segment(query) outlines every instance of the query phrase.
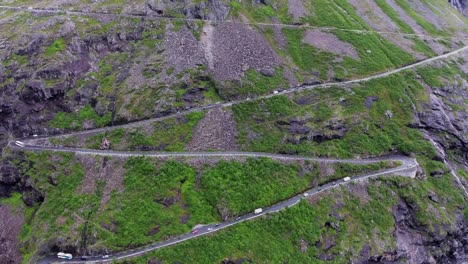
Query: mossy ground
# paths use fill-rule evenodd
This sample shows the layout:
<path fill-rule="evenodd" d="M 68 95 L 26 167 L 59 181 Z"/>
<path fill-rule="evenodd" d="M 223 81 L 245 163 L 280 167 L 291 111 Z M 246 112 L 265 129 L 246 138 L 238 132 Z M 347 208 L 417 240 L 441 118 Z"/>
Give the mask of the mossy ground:
<path fill-rule="evenodd" d="M 292 99 L 285 96 L 279 96 L 263 100 L 259 102 L 248 102 L 233 106 L 235 116 L 239 132 L 239 142 L 242 150 L 272 152 L 297 153 L 324 156 L 351 157 L 357 155 L 365 156 L 382 155 L 396 150 L 405 153 L 425 151 L 429 146 L 417 130 L 409 128 L 408 124 L 412 121 L 412 104 L 420 100 L 424 100 L 425 91 L 420 83 L 415 80 L 415 73 L 408 72 L 372 81 L 345 89 L 337 87 L 315 90 L 294 95 Z M 342 139 L 333 139 L 322 142 L 316 142 L 312 140 L 296 140 L 295 136 L 290 134 L 288 127 L 282 126 L 281 121 L 288 122 L 288 120 L 305 120 L 305 126 L 322 133 L 331 135 L 337 132 L 329 128 L 331 124 L 338 122 L 348 129 Z M 365 103 L 368 98 L 375 96 L 379 99 L 367 108 Z M 387 110 L 393 114 L 390 119 L 386 114 Z M 302 100 L 307 100 L 308 104 L 300 104 Z"/>
<path fill-rule="evenodd" d="M 362 194 L 356 194 L 344 188 L 329 192 L 326 196 L 315 198 L 309 202 L 303 201 L 298 205 L 277 214 L 271 215 L 252 221 L 239 224 L 231 228 L 219 231 L 212 235 L 205 236 L 152 252 L 143 257 L 132 259 L 131 263 L 146 263 L 150 260 L 169 261 L 178 261 L 185 264 L 188 259 L 192 263 L 218 263 L 226 259 L 236 260 L 242 258 L 258 263 L 284 262 L 297 263 L 348 263 L 357 258 L 361 249 L 366 244 L 371 246 L 372 250 L 371 254 L 381 254 L 390 248 L 395 248 L 395 236 L 387 235 L 393 233 L 395 224 L 392 209 L 397 203 L 399 197 L 404 199 L 408 202 L 414 202 L 417 207 L 417 223 L 432 228 L 441 224 L 451 225 L 454 221 L 453 214 L 460 202 L 463 203 L 463 194 L 459 191 L 453 192 L 453 179 L 449 174 L 445 174 L 441 179 L 431 178 L 427 180 L 417 180 L 400 177 L 384 178 L 371 181 L 365 188 L 370 198 L 367 202 L 362 200 Z M 326 239 L 331 237 L 337 244 L 325 253 L 336 255 L 332 261 L 325 261 L 318 258 L 319 254 L 325 252 L 321 246 Z M 454 196 L 455 200 L 449 200 L 441 206 L 428 200 L 428 190 L 434 191 L 439 195 L 446 198 Z M 433 205 L 443 218 L 436 218 L 433 213 L 429 213 L 428 204 Z M 344 217 L 342 222 L 332 216 L 332 210 Z M 330 221 L 338 226 L 336 230 L 329 227 Z M 336 206 L 343 201 L 345 206 Z M 305 243 L 305 251 L 301 250 Z M 449 188 L 453 194 L 448 193 Z"/>
<path fill-rule="evenodd" d="M 16 163 L 22 174 L 28 177 L 37 189 L 46 196 L 44 202 L 28 209 L 27 221 L 21 236 L 22 250 L 26 259 L 38 251 L 40 244 L 63 240 L 69 243 L 83 240 L 82 234 L 88 235 L 88 249 L 100 251 L 106 249 L 114 251 L 141 246 L 189 231 L 196 225 L 216 222 L 252 211 L 258 207 L 264 207 L 288 198 L 307 189 L 335 178 L 355 175 L 368 171 L 373 171 L 393 165 L 384 163 L 361 166 L 343 164 L 336 168 L 336 175 L 320 176 L 319 166 L 313 162 L 302 165 L 298 163 L 284 164 L 266 158 L 248 159 L 244 162 L 232 161 L 223 161 L 197 168 L 181 161 L 170 160 L 165 162 L 154 159 L 140 157 L 130 158 L 121 164 L 113 162 L 111 158 L 93 157 L 79 158 L 69 154 L 44 153 L 26 153 L 24 161 Z M 106 164 L 113 164 L 113 174 L 110 179 L 88 174 L 93 166 L 97 171 Z M 107 185 L 114 181 L 116 177 L 122 179 L 122 187 L 109 191 Z M 17 204 L 21 204 L 20 197 L 16 194 L 10 200 Z M 89 179 L 94 182 L 91 189 L 85 185 L 90 184 Z"/>
<path fill-rule="evenodd" d="M 387 235 L 394 231 L 392 209 L 399 197 L 417 205 L 416 220 L 421 224 L 435 230 L 438 224 L 453 225 L 456 211 L 463 210 L 466 219 L 468 212 L 462 194 L 454 187 L 453 180 L 446 167 L 435 159 L 436 152 L 418 130 L 409 127 L 416 107 L 428 100 L 424 87 L 416 80 L 417 73 L 427 85 L 438 87 L 461 72 L 453 65 L 436 68 L 427 67 L 350 87 L 318 89 L 289 97 L 281 96 L 256 102 L 247 102 L 233 107 L 238 129 L 241 150 L 302 154 L 315 156 L 352 157 L 378 156 L 396 152 L 415 155 L 427 174 L 442 169 L 445 173 L 439 178 L 429 177 L 425 181 L 397 177 L 372 181 L 366 188 L 371 200 L 364 202 L 345 188 L 320 198 L 311 205 L 306 202 L 280 213 L 237 226 L 135 259 L 135 263 L 146 263 L 148 258 L 195 263 L 218 263 L 227 258 L 248 258 L 256 262 L 320 263 L 317 257 L 321 249 L 315 243 L 333 235 L 339 243 L 330 251 L 337 254 L 336 263 L 350 263 L 365 243 L 372 243 L 373 253 L 377 254 L 395 246 L 394 238 Z M 34 186 L 47 195 L 43 204 L 25 208 L 26 223 L 20 236 L 25 262 L 38 250 L 41 244 L 61 238 L 70 245 L 79 241 L 87 221 L 89 226 L 84 233 L 97 236 L 98 243 L 91 245 L 96 250 L 115 250 L 142 245 L 188 231 L 196 224 L 219 221 L 221 217 L 219 210 L 225 210 L 227 216 L 240 214 L 285 198 L 310 186 L 310 182 L 317 181 L 315 163 L 309 173 L 298 177 L 298 166 L 279 164 L 270 160 L 249 160 L 244 163 L 226 161 L 200 169 L 178 161 L 161 162 L 150 159 L 136 158 L 125 161 L 122 176 L 124 189 L 110 192 L 109 202 L 101 207 L 106 180 L 96 180 L 94 192 L 84 193 L 79 189 L 87 173 L 81 163 L 73 155 L 30 154 L 16 162 L 22 174 L 29 178 Z M 188 71 L 176 76 L 173 68 L 165 68 L 161 54 L 165 24 L 142 24 L 136 19 L 122 19 L 105 23 L 83 16 L 71 16 L 81 37 L 113 36 L 140 26 L 144 28 L 141 39 L 130 41 L 124 49 L 100 57 L 95 63 L 95 69 L 79 80 L 66 95 L 70 103 L 88 87 L 96 87 L 92 96 L 96 104 L 82 104 L 73 111 L 57 113 L 50 123 L 51 127 L 80 130 L 90 120 L 98 127 L 111 124 L 111 105 L 117 106 L 117 117 L 122 121 L 152 117 L 156 112 L 185 108 L 182 97 L 191 87 L 161 83 L 155 76 L 161 73 L 176 79 L 186 76 L 192 84 L 205 87 L 204 96 L 209 104 L 229 97 L 217 94 L 218 84 L 207 78 L 206 68 Z M 299 81 L 311 76 L 326 81 L 331 71 L 337 79 L 356 78 L 398 67 L 413 62 L 414 58 L 391 43 L 380 35 L 331 30 L 340 40 L 351 44 L 358 51 L 361 61 L 345 57 L 339 62 L 336 54 L 319 50 L 303 42 L 303 30 L 283 29 L 286 45 L 282 51 L 269 33 L 264 34 L 286 63 L 277 69 L 272 77 L 266 77 L 253 70 L 247 71 L 242 83 L 248 86 L 247 94 L 264 94 L 286 85 L 281 75 L 290 66 Z M 124 143 L 131 149 L 167 145 L 166 150 L 182 150 L 200 116 L 194 114 L 188 123 L 179 124 L 174 118 L 158 124 L 151 135 L 135 131 L 113 130 L 106 135 L 117 150 Z M 305 6 L 308 14 L 299 22 L 315 26 L 372 30 L 345 0 L 314 0 Z M 287 9 L 287 0 L 278 0 L 276 8 L 269 6 L 254 7 L 253 2 L 230 1 L 232 17 L 243 14 L 252 21 L 292 23 L 292 18 Z M 306 126 L 325 135 L 337 133 L 330 127 L 338 121 L 347 128 L 343 138 L 319 142 L 292 137 L 287 127 L 281 124 L 297 118 L 306 120 Z M 50 35 L 39 50 L 42 65 L 54 65 L 69 48 L 70 39 Z M 28 13 L 5 12 L 5 16 L 16 17 L 0 29 L 3 35 L 12 27 L 24 31 L 32 20 L 45 22 L 49 16 L 36 17 Z M 126 65 L 143 65 L 142 74 L 145 85 L 135 87 L 122 82 L 120 74 Z M 433 36 L 448 36 L 415 12 L 406 1 L 396 0 L 398 4 L 426 31 Z M 13 67 L 30 67 L 31 57 L 13 53 L 2 63 L 8 74 Z M 343 201 L 343 206 L 337 210 L 346 217 L 337 230 L 326 228 L 326 222 L 331 221 L 330 208 L 336 205 L 336 201 Z M 405 34 L 414 31 L 381 1 L 376 2 Z M 93 11 L 110 4 L 110 11 L 122 11 L 123 1 L 93 4 Z M 435 55 L 424 41 L 414 40 L 414 49 L 428 56 Z M 356 172 L 357 168 L 341 166 L 326 180 Z M 18 193 L 1 202 L 17 208 L 21 205 Z M 436 192 L 442 202 L 436 205 L 427 198 L 430 191 Z M 97 147 L 103 134 L 87 141 L 90 147 Z M 41 33 L 58 32 L 57 24 L 42 29 Z M 16 83 L 13 77 L 2 81 L 5 87 Z M 60 144 L 74 145 L 77 138 L 70 138 Z M 368 108 L 365 101 L 371 97 L 378 97 Z M 302 253 L 299 246 L 303 239 L 308 248 Z M 15 32 L 9 40 L 16 40 L 22 34 Z M 27 86 L 23 84 L 15 89 L 18 94 Z M 175 22 L 175 30 L 187 25 Z M 438 5 L 445 1 L 423 0 Z M 48 86 L 54 85 L 55 80 L 45 80 Z M 462 178 L 468 177 L 465 171 L 458 171 Z M 200 32 L 192 29 L 194 36 L 198 39 Z M 50 183 L 50 177 L 56 178 L 57 183 Z M 32 0 L 20 4 L 35 4 Z M 235 86 L 230 94 L 236 96 Z M 301 104 L 302 98 L 310 103 Z"/>

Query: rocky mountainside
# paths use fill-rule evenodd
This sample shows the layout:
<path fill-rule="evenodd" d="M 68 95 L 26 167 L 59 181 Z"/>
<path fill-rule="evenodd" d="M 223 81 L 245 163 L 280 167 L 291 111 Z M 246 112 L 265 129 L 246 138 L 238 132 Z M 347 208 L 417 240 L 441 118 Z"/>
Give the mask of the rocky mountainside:
<path fill-rule="evenodd" d="M 73 16 L 43 12 L 17 12 L 2 10 L 2 40 L 0 54 L 3 62 L 0 69 L 3 92 L 1 107 L 3 131 L 21 135 L 58 133 L 53 128 L 71 128 L 70 122 L 51 122 L 56 112 L 75 113 L 87 105 L 92 106 L 92 113 L 82 121 L 85 128 L 125 122 L 160 115 L 216 100 L 208 95 L 215 94 L 222 99 L 231 99 L 249 93 L 265 93 L 257 89 L 250 89 L 262 76 L 275 78 L 275 86 L 282 87 L 314 82 L 345 79 L 363 75 L 411 62 L 411 55 L 416 59 L 427 57 L 433 52 L 440 54 L 461 44 L 456 38 L 463 35 L 468 26 L 459 19 L 449 19 L 417 2 L 413 8 L 426 11 L 422 17 L 410 17 L 397 5 L 396 10 L 401 13 L 401 19 L 394 22 L 383 12 L 376 17 L 368 15 L 367 9 L 380 10 L 378 6 L 367 6 L 361 1 L 351 2 L 345 7 L 354 11 L 354 20 L 336 26 L 319 12 L 308 18 L 307 13 L 297 14 L 293 6 L 285 14 L 283 9 L 290 7 L 281 1 L 270 5 L 254 2 L 246 6 L 247 15 L 221 1 L 191 3 L 155 1 L 148 3 L 148 8 L 134 4 L 130 10 L 125 6 L 119 6 L 122 10 L 115 10 L 116 6 L 99 4 L 83 6 L 78 2 L 69 6 L 62 3 L 41 3 L 37 8 L 47 7 L 94 12 L 140 14 L 145 11 L 150 19 L 141 19 L 91 13 Z M 275 26 L 250 26 L 244 22 L 276 20 L 295 20 L 327 26 L 399 32 L 402 28 L 409 33 L 426 34 L 444 34 L 451 31 L 452 40 L 444 44 L 431 38 L 411 40 L 397 35 L 382 35 L 380 41 L 369 35 L 370 44 L 366 47 L 360 46 L 352 32 L 337 38 L 332 34 L 307 30 L 304 35 L 301 30 L 285 29 Z M 150 18 L 167 15 L 191 19 L 236 20 L 240 23 L 205 23 L 195 20 L 187 22 L 183 20 L 168 21 Z M 315 64 L 299 58 L 307 54 L 298 54 L 294 43 L 313 48 Z M 387 58 L 379 57 L 380 50 L 387 50 Z M 424 25 L 419 19 L 426 19 L 434 24 Z M 327 60 L 335 60 L 337 65 L 328 65 Z M 364 67 L 353 67 L 357 63 Z M 375 48 L 377 54 L 370 53 Z"/>
<path fill-rule="evenodd" d="M 464 0 L 449 0 L 450 4 L 451 4 L 458 10 L 463 14 L 466 16 L 468 16 L 468 1 Z"/>
<path fill-rule="evenodd" d="M 164 116 L 204 105 L 214 105 L 219 102 L 251 98 L 296 86 L 358 79 L 397 68 L 458 49 L 468 44 L 468 3 L 464 0 L 360 0 L 176 1 L 163 0 L 135 1 L 60 1 L 6 0 L 0 6 L 0 141 L 2 148 L 11 139 L 35 135 L 50 135 L 122 124 Z M 253 151 L 346 158 L 360 158 L 400 154 L 415 156 L 421 165 L 417 181 L 380 180 L 330 193 L 281 216 L 297 224 L 297 229 L 316 228 L 321 234 L 294 233 L 294 239 L 286 232 L 284 241 L 290 242 L 299 259 L 290 259 L 284 245 L 276 249 L 285 255 L 271 256 L 271 262 L 336 261 L 340 263 L 461 263 L 468 260 L 468 197 L 468 55 L 466 51 L 455 56 L 368 83 L 297 93 L 179 117 L 130 128 L 110 130 L 104 133 L 54 139 L 43 144 L 99 148 L 102 137 L 109 138 L 113 150 L 207 151 L 218 150 Z M 199 190 L 202 174 L 214 176 L 235 165 L 208 173 L 204 166 L 214 166 L 212 161 L 200 160 L 181 166 L 188 176 L 163 188 L 153 202 L 159 206 L 154 214 L 174 209 L 183 227 L 172 227 L 169 221 L 154 223 L 145 214 L 139 215 L 145 228 L 125 225 L 119 215 L 135 194 L 125 191 L 145 187 L 132 180 L 142 170 L 162 176 L 172 173 L 174 164 L 155 161 L 140 168 L 134 161 L 58 156 L 16 152 L 4 147 L 0 170 L 0 198 L 0 208 L 8 217 L 0 219 L 0 226 L 23 223 L 0 235 L 0 241 L 8 241 L 8 254 L 0 254 L 1 263 L 34 262 L 44 255 L 60 250 L 83 254 L 102 254 L 131 248 L 189 230 L 198 223 L 224 217 L 229 202 L 221 201 L 210 212 L 199 196 L 197 202 L 185 200 Z M 220 256 L 191 256 L 201 263 L 263 262 L 265 251 L 241 231 L 244 227 L 261 236 L 271 231 L 268 226 L 289 229 L 280 218 L 273 218 L 232 230 L 245 244 L 220 236 L 205 239 L 207 248 L 214 249 L 219 241 L 228 241 L 230 251 L 217 250 Z M 139 263 L 181 260 L 176 247 L 134 262 Z M 369 229 L 371 223 L 352 207 L 358 201 L 361 207 L 386 216 L 376 220 L 382 228 Z M 64 204 L 77 211 L 54 212 L 51 199 L 62 195 Z M 299 215 L 313 216 L 319 220 L 316 227 L 298 220 Z M 298 178 L 314 169 L 302 163 Z M 321 178 L 340 170 L 321 168 Z M 199 245 L 189 242 L 187 252 L 193 251 Z M 243 245 L 250 245 L 249 249 L 234 251 Z M 128 238 L 129 233 L 137 235 L 140 240 Z M 313 208 L 324 208 L 317 216 Z M 357 229 L 371 231 L 356 234 Z M 272 244 L 280 239 L 270 237 Z"/>

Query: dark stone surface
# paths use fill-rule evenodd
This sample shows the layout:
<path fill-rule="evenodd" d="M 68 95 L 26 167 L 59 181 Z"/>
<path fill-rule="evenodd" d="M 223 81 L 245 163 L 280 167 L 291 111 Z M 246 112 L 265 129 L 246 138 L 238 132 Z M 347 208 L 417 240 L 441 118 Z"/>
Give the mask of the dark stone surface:
<path fill-rule="evenodd" d="M 446 0 L 451 4 L 464 15 L 468 17 L 468 0 Z"/>
<path fill-rule="evenodd" d="M 376 96 L 370 96 L 368 97 L 367 97 L 364 103 L 366 107 L 366 108 L 370 109 L 373 103 L 377 101 L 378 99 L 378 97 Z"/>

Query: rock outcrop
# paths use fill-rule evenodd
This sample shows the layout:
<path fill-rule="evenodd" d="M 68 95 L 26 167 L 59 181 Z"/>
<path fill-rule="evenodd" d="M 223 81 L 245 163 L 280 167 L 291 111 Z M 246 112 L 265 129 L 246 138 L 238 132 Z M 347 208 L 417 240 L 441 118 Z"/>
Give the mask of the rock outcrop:
<path fill-rule="evenodd" d="M 468 223 L 460 210 L 455 217 L 456 223 L 450 226 L 439 226 L 439 230 L 431 230 L 426 226 L 420 226 L 416 220 L 416 213 L 417 209 L 414 204 L 408 202 L 400 198 L 397 205 L 393 210 L 395 221 L 395 236 L 397 241 L 396 246 L 396 251 L 392 261 L 403 260 L 412 260 L 412 263 L 442 263 L 453 264 L 468 260 L 466 249 L 466 245 L 468 241 Z"/>
<path fill-rule="evenodd" d="M 427 90 L 429 94 L 429 98 L 428 102 L 423 104 L 425 106 L 418 113 L 412 126 L 428 131 L 433 139 L 444 147 L 445 151 L 451 150 L 458 154 L 456 157 L 458 163 L 468 167 L 468 134 L 465 132 L 468 131 L 468 106 L 465 99 L 468 98 L 468 81 L 456 74 L 453 81 L 445 84 L 441 87 L 431 87 L 427 86 Z"/>
<path fill-rule="evenodd" d="M 71 19 L 61 15 L 49 16 L 34 14 L 26 17 L 27 22 L 12 28 L 17 31 L 5 37 L 5 28 L 10 28 L 9 20 L 15 20 L 7 15 L 0 17 L 0 87 L 2 94 L 0 98 L 0 147 L 5 145 L 9 137 L 20 137 L 35 134 L 52 134 L 64 131 L 50 128 L 50 120 L 59 112 L 75 114 L 87 104 L 100 116 L 110 112 L 117 123 L 172 113 L 178 110 L 174 105 L 182 109 L 194 107 L 204 103 L 207 86 L 220 81 L 219 95 L 225 99 L 238 99 L 238 91 L 224 84 L 242 85 L 242 81 L 249 70 L 258 72 L 263 76 L 274 77 L 279 67 L 293 77 L 305 77 L 284 66 L 294 65 L 287 51 L 288 41 L 280 28 L 271 32 L 243 23 L 218 23 L 228 20 L 232 5 L 227 1 L 216 0 L 198 1 L 180 1 L 150 0 L 145 3 L 145 15 L 152 17 L 182 17 L 192 20 L 188 22 L 176 20 L 159 24 L 158 20 L 110 21 L 104 16 L 83 23 L 86 16 Z M 453 217 L 456 221 L 450 226 L 440 226 L 437 231 L 421 225 L 414 219 L 418 209 L 410 202 L 400 198 L 394 209 L 396 247 L 378 255 L 370 255 L 371 245 L 365 245 L 361 251 L 362 263 L 413 261 L 411 263 L 459 263 L 468 260 L 468 223 L 460 209 Z M 450 153 L 457 166 L 468 171 L 468 80 L 458 74 L 452 82 L 446 82 L 440 87 L 426 87 L 429 97 L 415 113 L 415 118 L 411 126 L 426 131 L 446 153 Z M 237 150 L 235 121 L 231 114 L 219 109 L 210 113 L 200 123 L 194 133 L 194 141 L 188 147 L 196 151 L 214 149 Z M 345 137 L 350 125 L 337 117 L 327 121 L 294 119 L 279 120 L 274 125 L 288 132 L 285 143 L 298 144 L 306 140 L 317 144 Z M 10 161 L 23 159 L 20 155 L 0 160 L 0 197 L 7 197 L 14 191 L 21 192 L 24 203 L 29 206 L 45 201 L 44 194 L 35 187 L 34 182 Z M 357 51 L 347 42 L 339 47 L 329 47 L 338 40 L 332 33 L 313 34 L 309 32 L 305 41 L 320 48 L 359 59 Z M 319 258 L 326 260 L 334 257 L 327 251 L 338 243 L 336 236 L 328 236 L 315 246 L 320 250 Z M 74 253 L 77 249 L 62 238 L 57 238 L 39 251 L 46 253 L 55 250 L 64 250 Z M 302 0 L 291 0 L 289 12 L 297 23 L 308 16 Z M 468 0 L 447 0 L 462 13 L 468 17 Z M 255 8 L 273 7 L 271 12 L 281 11 L 270 1 L 254 1 Z M 370 110 L 380 99 L 376 96 L 368 96 L 363 104 Z M 294 99 L 298 105 L 314 104 L 313 98 L 301 97 Z M 429 192 L 428 202 L 438 204 L 442 199 L 435 193 Z M 251 262 L 249 259 L 225 259 L 223 263 Z M 444 171 L 436 168 L 428 177 L 442 177 Z M 175 198 L 157 201 L 168 207 L 175 202 Z M 276 48 L 272 34 L 284 40 Z M 302 81 L 306 82 L 318 73 L 312 70 Z M 313 245 L 304 242 L 300 245 L 304 252 Z M 48 179 L 50 185 L 58 185 L 52 174 Z M 394 118 L 398 114 L 387 111 L 387 118 Z M 336 229 L 336 223 L 329 222 L 327 228 Z M 95 124 L 90 122 L 82 128 L 93 128 Z M 199 20 L 210 20 L 210 23 L 198 24 Z M 140 102 L 140 108 L 129 109 Z M 153 234 L 159 231 L 155 228 L 148 233 Z M 249 19 L 240 16 L 237 21 Z M 3 206 L 0 211 L 9 214 Z M 4 262 L 0 251 L 0 263 Z M 62 48 L 60 41 L 66 44 Z"/>
<path fill-rule="evenodd" d="M 1 160 L 0 165 L 0 197 L 6 197 L 10 196 L 13 191 L 21 192 L 24 203 L 29 206 L 32 206 L 38 203 L 41 203 L 44 199 L 44 195 L 39 191 L 35 187 L 30 178 L 23 175 L 18 169 L 18 167 L 12 164 L 9 159 L 5 160 Z"/>
<path fill-rule="evenodd" d="M 449 0 L 447 1 L 451 4 L 464 15 L 468 17 L 468 1 L 466 0 Z"/>

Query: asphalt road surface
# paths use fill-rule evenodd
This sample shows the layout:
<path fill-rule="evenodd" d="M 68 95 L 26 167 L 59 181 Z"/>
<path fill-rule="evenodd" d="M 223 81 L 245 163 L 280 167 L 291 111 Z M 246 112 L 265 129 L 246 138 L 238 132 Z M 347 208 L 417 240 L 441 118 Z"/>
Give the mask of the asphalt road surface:
<path fill-rule="evenodd" d="M 252 213 L 241 216 L 237 219 L 216 224 L 206 225 L 196 229 L 196 233 L 189 233 L 161 242 L 149 245 L 145 247 L 129 251 L 121 252 L 105 258 L 101 256 L 96 256 L 81 260 L 77 258 L 67 261 L 68 260 L 59 259 L 55 256 L 49 256 L 42 259 L 37 263 L 43 264 L 50 263 L 95 263 L 112 261 L 114 259 L 119 260 L 143 254 L 147 252 L 171 245 L 200 236 L 215 232 L 219 230 L 230 226 L 293 206 L 305 198 L 338 186 L 372 177 L 387 175 L 407 175 L 414 177 L 418 164 L 414 159 L 402 156 L 397 156 L 365 160 L 361 159 L 341 160 L 282 155 L 265 153 L 243 152 L 131 152 L 108 151 L 74 148 L 38 146 L 34 144 L 37 139 L 46 138 L 53 138 L 45 136 L 43 137 L 33 137 L 17 139 L 26 143 L 25 147 L 18 147 L 12 141 L 8 144 L 14 150 L 70 152 L 78 154 L 93 155 L 120 156 L 124 157 L 133 156 L 168 157 L 211 157 L 222 156 L 267 157 L 275 159 L 292 160 L 309 160 L 327 162 L 345 162 L 357 164 L 366 164 L 378 161 L 398 161 L 402 164 L 396 168 L 385 170 L 380 172 L 355 176 L 346 182 L 342 179 L 335 181 L 313 189 L 263 209 L 262 213 L 256 214 Z M 222 106 L 227 107 L 250 100 L 258 100 L 271 97 L 320 87 L 341 86 L 364 82 L 388 76 L 412 68 L 457 54 L 468 49 L 468 45 L 451 52 L 396 69 L 364 78 L 342 82 L 308 85 L 291 88 L 280 92 L 262 96 L 217 104 L 198 107 L 183 112 L 161 117 L 108 128 L 102 128 L 91 130 L 71 133 L 67 135 L 59 135 L 64 136 L 92 133 L 98 133 L 117 128 L 125 128 L 138 125 L 144 122 L 150 122 L 196 111 L 200 111 L 211 108 Z"/>
<path fill-rule="evenodd" d="M 196 229 L 196 233 L 192 232 L 164 241 L 133 250 L 118 253 L 104 258 L 101 256 L 94 256 L 82 260 L 81 256 L 72 260 L 66 260 L 60 259 L 55 256 L 49 256 L 42 259 L 37 263 L 43 264 L 54 263 L 95 263 L 106 262 L 114 260 L 119 260 L 144 254 L 151 251 L 178 243 L 204 235 L 209 234 L 230 226 L 268 214 L 277 212 L 281 210 L 295 205 L 305 198 L 310 197 L 326 190 L 337 187 L 341 185 L 366 179 L 372 177 L 376 177 L 386 175 L 399 175 L 409 174 L 414 177 L 418 164 L 415 159 L 403 156 L 397 156 L 369 159 L 352 159 L 344 160 L 282 155 L 265 153 L 245 152 L 126 152 L 95 150 L 75 148 L 46 147 L 30 145 L 26 145 L 23 147 L 16 146 L 13 142 L 10 142 L 10 147 L 15 150 L 71 152 L 77 154 L 116 156 L 121 156 L 125 157 L 134 156 L 165 157 L 224 157 L 231 156 L 254 157 L 267 157 L 275 159 L 292 160 L 307 160 L 334 163 L 339 162 L 344 162 L 358 164 L 367 164 L 380 161 L 396 161 L 402 163 L 398 167 L 373 173 L 355 176 L 348 181 L 344 181 L 344 179 L 337 180 L 307 191 L 263 209 L 261 213 L 256 214 L 252 212 L 232 220 L 220 223 L 205 225 Z"/>
<path fill-rule="evenodd" d="M 400 161 L 401 165 L 395 168 L 374 173 L 361 175 L 352 177 L 348 182 L 343 179 L 337 180 L 312 189 L 266 208 L 260 213 L 256 214 L 252 212 L 229 221 L 213 224 L 205 225 L 196 229 L 196 233 L 192 232 L 178 236 L 168 240 L 153 244 L 140 248 L 115 254 L 105 258 L 101 256 L 90 257 L 85 260 L 81 260 L 80 257 L 70 260 L 66 260 L 60 259 L 55 256 L 49 256 L 42 259 L 38 262 L 39 264 L 60 263 L 93 263 L 110 262 L 114 260 L 120 260 L 136 256 L 143 255 L 148 252 L 175 244 L 201 236 L 206 235 L 239 223 L 269 214 L 274 213 L 297 204 L 303 199 L 308 198 L 329 189 L 353 182 L 379 176 L 397 174 L 405 172 L 415 172 L 418 165 L 414 159 L 402 156 L 396 156 L 379 160 L 387 160 Z"/>
<path fill-rule="evenodd" d="M 452 56 L 468 50 L 468 45 L 461 48 L 442 55 L 437 56 L 427 59 L 402 67 L 392 70 L 367 77 L 364 78 L 340 82 L 321 83 L 312 85 L 305 85 L 289 88 L 277 93 L 273 93 L 266 95 L 259 96 L 226 102 L 206 105 L 192 108 L 187 110 L 174 113 L 160 117 L 148 119 L 110 127 L 99 128 L 88 130 L 53 136 L 44 135 L 43 137 L 33 138 L 26 138 L 22 140 L 32 140 L 44 138 L 63 137 L 75 135 L 91 134 L 96 134 L 120 128 L 128 128 L 138 126 L 150 122 L 154 122 L 187 114 L 193 112 L 202 111 L 218 107 L 228 107 L 249 101 L 260 100 L 277 96 L 308 90 L 312 90 L 318 88 L 324 88 L 334 86 L 348 86 L 352 84 L 363 83 L 376 79 L 385 77 L 413 68 Z"/>

